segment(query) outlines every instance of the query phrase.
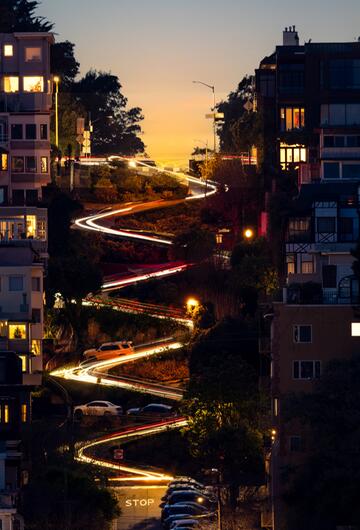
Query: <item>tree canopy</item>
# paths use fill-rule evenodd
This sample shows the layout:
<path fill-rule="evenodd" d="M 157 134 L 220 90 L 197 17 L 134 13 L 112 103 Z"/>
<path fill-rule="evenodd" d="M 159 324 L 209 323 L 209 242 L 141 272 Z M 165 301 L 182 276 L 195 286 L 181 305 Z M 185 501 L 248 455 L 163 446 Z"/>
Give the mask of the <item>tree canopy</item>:
<path fill-rule="evenodd" d="M 44 17 L 36 15 L 35 12 L 38 8 L 40 4 L 37 0 L 2 0 L 0 7 L 0 33 L 27 32 L 47 32 L 52 30 L 55 25 L 51 22 L 50 22 Z"/>

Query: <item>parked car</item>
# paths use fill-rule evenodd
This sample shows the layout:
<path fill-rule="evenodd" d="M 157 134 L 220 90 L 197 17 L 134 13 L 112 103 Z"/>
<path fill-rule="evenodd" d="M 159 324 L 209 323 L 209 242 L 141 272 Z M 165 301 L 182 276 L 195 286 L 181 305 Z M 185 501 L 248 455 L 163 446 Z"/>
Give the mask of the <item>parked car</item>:
<path fill-rule="evenodd" d="M 186 503 L 190 502 L 195 503 L 210 509 L 215 506 L 217 503 L 216 499 L 210 497 L 199 492 L 193 491 L 178 491 L 172 493 L 167 499 L 167 504 L 172 505 L 180 503 Z"/>
<path fill-rule="evenodd" d="M 187 485 L 195 486 L 201 489 L 201 488 L 205 488 L 204 484 L 201 483 L 190 477 L 182 476 L 178 477 L 175 477 L 169 484 L 169 488 L 175 486 L 182 484 Z"/>
<path fill-rule="evenodd" d="M 123 410 L 121 406 L 112 403 L 107 401 L 93 401 L 83 405 L 79 405 L 74 408 L 74 415 L 75 419 L 80 419 L 84 416 L 118 416 L 123 414 Z"/>
<path fill-rule="evenodd" d="M 144 416 L 160 416 L 160 417 L 172 415 L 173 413 L 173 407 L 163 404 L 152 403 L 147 405 L 143 407 L 132 408 L 127 410 L 126 415 Z"/>
<path fill-rule="evenodd" d="M 199 495 L 205 495 L 209 497 L 213 497 L 213 490 L 211 486 L 201 488 L 197 486 L 192 485 L 191 483 L 189 484 L 185 484 L 181 483 L 183 484 L 177 484 L 172 486 L 168 488 L 165 494 L 162 498 L 163 501 L 169 498 L 173 493 L 178 492 L 194 492 L 198 494 Z"/>
<path fill-rule="evenodd" d="M 169 516 L 173 515 L 182 514 L 193 515 L 191 516 L 198 515 L 203 515 L 210 512 L 207 508 L 198 504 L 194 502 L 187 502 L 179 503 L 172 505 L 166 504 L 162 510 L 162 520 L 166 520 Z"/>
<path fill-rule="evenodd" d="M 199 515 L 195 513 L 194 514 L 186 513 L 180 513 L 178 514 L 173 514 L 168 517 L 164 520 L 163 519 L 162 524 L 165 530 L 170 530 L 171 526 L 172 525 L 176 522 L 178 521 L 182 521 L 186 519 L 193 520 L 193 516 Z M 211 516 L 209 514 L 209 518 L 207 517 L 201 518 L 203 524 L 210 520 Z M 196 525 L 195 528 L 197 528 Z"/>
<path fill-rule="evenodd" d="M 116 342 L 110 342 L 102 344 L 98 348 L 94 348 L 84 351 L 83 356 L 87 360 L 91 359 L 102 360 L 110 359 L 115 357 L 120 356 L 126 355 L 134 353 L 133 343 L 128 341 L 118 341 Z"/>
<path fill-rule="evenodd" d="M 171 524 L 170 530 L 182 530 L 190 528 L 198 528 L 201 524 L 199 520 L 195 519 L 181 519 L 176 521 Z"/>

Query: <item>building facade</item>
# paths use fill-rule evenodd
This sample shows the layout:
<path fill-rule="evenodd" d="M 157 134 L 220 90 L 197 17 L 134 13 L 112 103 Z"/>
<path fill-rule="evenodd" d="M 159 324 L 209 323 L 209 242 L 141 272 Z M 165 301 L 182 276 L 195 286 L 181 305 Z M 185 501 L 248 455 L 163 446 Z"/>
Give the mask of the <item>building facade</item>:
<path fill-rule="evenodd" d="M 42 197 L 42 187 L 50 183 L 50 114 L 52 103 L 52 77 L 50 71 L 50 47 L 54 40 L 53 35 L 48 33 L 16 33 L 12 34 L 0 34 L 0 152 L 1 156 L 0 175 L 0 204 L 13 204 L 17 205 L 34 204 Z"/>

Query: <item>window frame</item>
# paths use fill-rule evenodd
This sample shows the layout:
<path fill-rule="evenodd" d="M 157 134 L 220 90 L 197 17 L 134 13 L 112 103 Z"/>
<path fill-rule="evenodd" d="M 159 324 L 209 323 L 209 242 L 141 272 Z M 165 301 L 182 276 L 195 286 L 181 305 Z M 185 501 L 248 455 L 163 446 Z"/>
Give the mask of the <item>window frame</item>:
<path fill-rule="evenodd" d="M 318 360 L 306 359 L 297 359 L 292 361 L 292 379 L 298 381 L 313 381 L 321 379 L 322 367 L 322 361 L 317 359 Z M 302 377 L 302 363 L 312 363 L 312 377 Z M 297 371 L 298 377 L 294 376 Z"/>
<path fill-rule="evenodd" d="M 294 324 L 293 327 L 293 343 L 296 344 L 312 344 L 313 342 L 313 333 L 312 324 Z M 301 332 L 300 328 L 302 328 L 303 327 L 309 327 L 310 329 L 310 340 L 308 341 L 300 340 L 301 338 Z M 298 333 L 297 338 L 298 336 L 298 341 L 296 338 L 296 332 Z"/>
<path fill-rule="evenodd" d="M 20 292 L 24 291 L 25 282 L 24 281 L 24 276 L 22 275 L 9 275 L 8 280 L 8 291 L 11 292 Z M 11 282 L 15 280 L 20 280 L 21 278 L 21 288 L 19 288 L 15 289 L 11 288 Z"/>

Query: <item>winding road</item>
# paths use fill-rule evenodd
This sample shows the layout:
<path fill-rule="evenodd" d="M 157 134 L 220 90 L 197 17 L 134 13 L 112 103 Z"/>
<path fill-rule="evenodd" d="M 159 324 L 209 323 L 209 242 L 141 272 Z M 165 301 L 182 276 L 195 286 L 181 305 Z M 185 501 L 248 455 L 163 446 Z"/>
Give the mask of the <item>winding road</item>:
<path fill-rule="evenodd" d="M 147 393 L 155 396 L 177 401 L 182 400 L 182 390 L 177 388 L 129 377 L 109 375 L 108 370 L 117 365 L 134 361 L 164 352 L 179 349 L 184 345 L 171 338 L 154 343 L 135 347 L 135 353 L 114 359 L 84 363 L 76 366 L 61 368 L 51 372 L 51 376 L 81 382 L 114 387 Z M 187 420 L 181 417 L 171 417 L 155 423 L 149 423 L 139 426 L 128 426 L 115 433 L 81 443 L 77 446 L 76 459 L 81 462 L 87 463 L 118 472 L 120 476 L 111 478 L 112 481 L 127 482 L 144 482 L 167 483 L 174 477 L 152 469 L 108 460 L 95 455 L 96 450 L 101 446 L 117 441 L 123 444 L 139 438 L 186 426 Z M 94 214 L 75 220 L 75 226 L 80 229 L 100 232 L 108 236 L 139 241 L 159 245 L 172 246 L 172 241 L 156 234 L 152 235 L 125 229 L 116 229 L 112 227 L 112 220 L 116 217 L 120 217 L 152 209 L 169 207 L 188 200 L 201 199 L 217 192 L 216 183 L 206 182 L 184 174 L 166 171 L 167 174 L 172 173 L 175 178 L 188 181 L 191 194 L 182 200 L 170 201 L 164 200 L 138 204 L 127 203 L 123 207 Z M 105 297 L 88 297 L 83 303 L 90 305 L 110 305 L 116 310 L 145 313 L 158 318 L 167 318 L 191 327 L 193 323 L 178 310 L 121 299 L 109 302 Z M 125 278 L 115 278 L 105 281 L 102 289 L 104 293 L 110 290 L 116 290 L 129 285 L 155 278 L 160 279 L 186 270 L 191 264 L 184 263 L 180 264 L 166 264 L 148 273 L 135 273 Z M 149 166 L 151 170 L 162 172 L 163 170 Z"/>

